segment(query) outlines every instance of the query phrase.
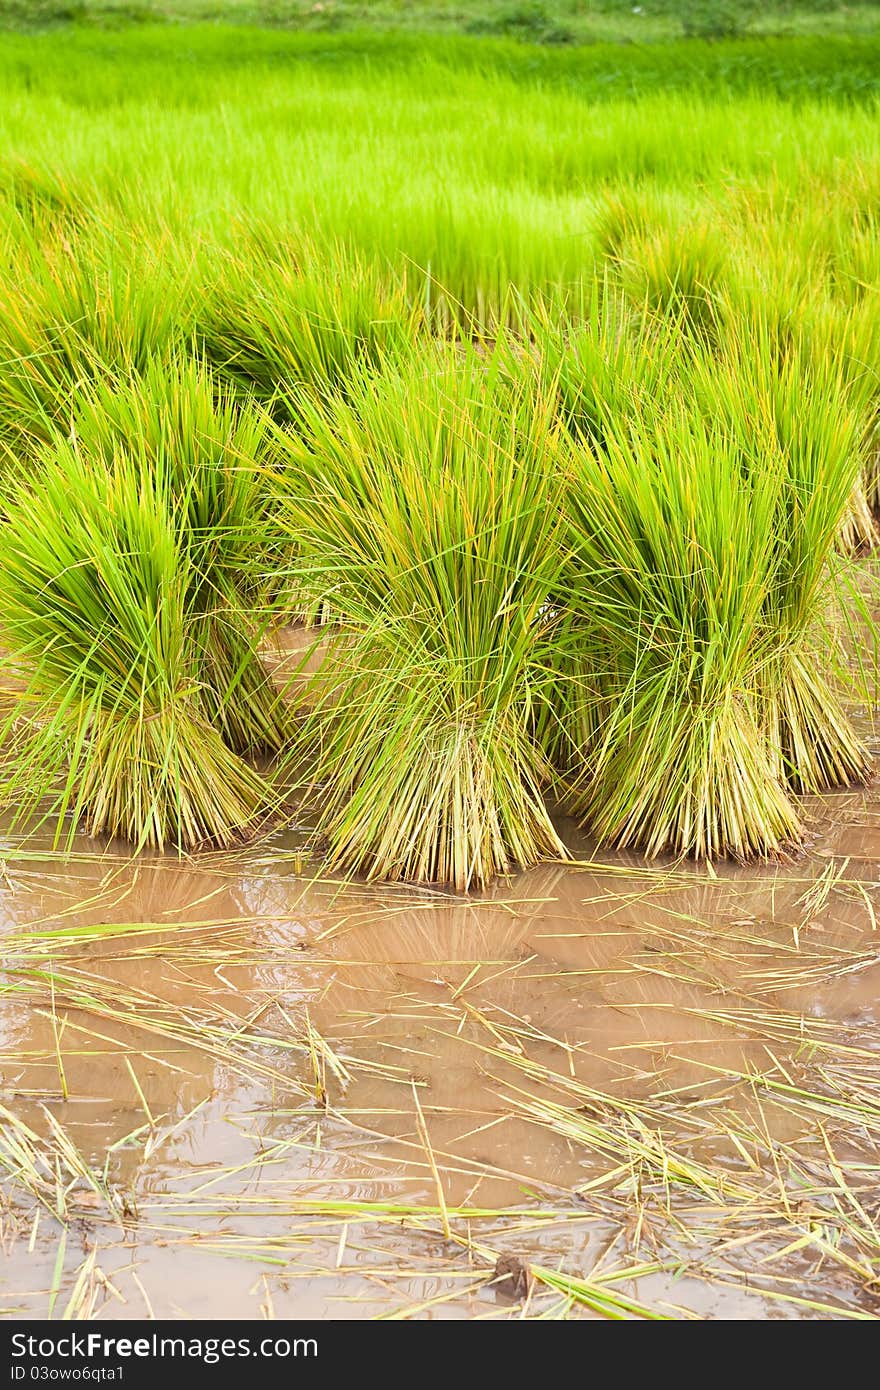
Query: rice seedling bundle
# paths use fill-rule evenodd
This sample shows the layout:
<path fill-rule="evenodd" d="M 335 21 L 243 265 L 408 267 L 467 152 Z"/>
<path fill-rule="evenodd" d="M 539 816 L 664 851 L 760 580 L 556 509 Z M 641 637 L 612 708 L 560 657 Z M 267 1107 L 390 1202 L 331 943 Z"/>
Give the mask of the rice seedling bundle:
<path fill-rule="evenodd" d="M 532 732 L 533 713 L 550 674 L 553 619 L 547 600 L 559 582 L 562 554 L 558 437 L 550 409 L 524 379 L 518 388 L 510 385 L 495 359 L 440 348 L 351 379 L 346 393 L 321 406 L 304 402 L 305 439 L 291 439 L 290 524 L 299 545 L 298 577 L 304 591 L 328 599 L 338 627 L 319 675 L 312 677 L 297 753 L 311 764 L 318 827 L 328 841 L 331 862 L 375 877 L 449 883 L 460 889 L 484 883 L 496 873 L 563 851 L 541 796 L 548 766 Z"/>
<path fill-rule="evenodd" d="M 775 219 L 749 207 L 746 222 L 737 239 L 735 270 L 716 297 L 713 313 L 727 324 L 728 335 L 756 323 L 773 336 L 778 361 L 790 349 L 799 360 L 810 359 L 814 376 L 829 371 L 844 381 L 851 408 L 859 413 L 863 435 L 860 445 L 864 470 L 855 483 L 839 536 L 845 551 L 871 550 L 877 543 L 876 439 L 880 409 L 880 298 L 870 278 L 863 283 L 846 268 L 847 257 L 860 236 L 860 223 L 853 213 L 844 218 L 838 205 L 829 206 L 827 194 L 794 210 L 785 207 Z M 741 359 L 744 372 L 749 370 L 750 352 Z"/>
<path fill-rule="evenodd" d="M 723 282 L 726 269 L 725 248 L 715 228 L 706 221 L 693 221 L 682 226 L 648 230 L 628 240 L 618 253 L 617 268 L 622 288 L 632 303 L 653 315 L 671 313 L 677 315 L 680 331 L 691 329 L 706 331 L 713 327 L 713 296 Z"/>
<path fill-rule="evenodd" d="M 558 603 L 569 607 L 558 645 L 560 678 L 545 725 L 553 754 L 568 770 L 568 796 L 600 838 L 615 844 L 707 856 L 770 853 L 799 836 L 799 815 L 788 790 L 814 790 L 863 778 L 869 761 L 837 694 L 829 615 L 834 596 L 834 551 L 860 469 L 860 426 L 842 376 L 832 363 L 822 375 L 806 350 L 779 354 L 768 326 L 739 320 L 718 351 L 707 341 L 683 340 L 679 356 L 667 350 L 669 326 L 641 325 L 632 354 L 615 330 L 584 330 L 561 350 L 564 412 L 578 435 L 569 498 L 573 563 Z M 659 343 L 662 370 L 645 364 Z"/>
<path fill-rule="evenodd" d="M 850 549 L 872 549 L 877 543 L 876 513 L 880 507 L 880 281 L 879 277 L 872 286 L 865 286 L 864 291 L 843 299 L 826 294 L 808 301 L 801 315 L 801 332 L 817 365 L 829 361 L 844 379 L 851 408 L 857 412 L 860 424 L 863 470 L 856 496 L 853 500 L 844 538 Z"/>
<path fill-rule="evenodd" d="M 73 187 L 67 179 L 51 168 L 35 167 L 19 160 L 11 160 L 0 165 L 0 196 L 5 210 L 20 218 L 31 231 L 63 233 L 82 226 L 89 218 L 88 208 L 82 193 Z"/>
<path fill-rule="evenodd" d="M 584 443 L 575 456 L 569 502 L 574 560 L 567 578 L 571 623 L 567 642 L 569 667 L 576 652 L 580 681 L 589 684 L 579 703 L 593 719 L 592 729 L 582 715 L 574 739 L 591 733 L 569 791 L 574 804 L 603 841 L 657 853 L 668 850 L 710 857 L 770 852 L 798 835 L 798 815 L 776 772 L 762 728 L 760 675 L 774 648 L 763 617 L 775 565 L 767 553 L 767 536 L 778 506 L 779 477 L 768 467 L 751 487 L 743 487 L 741 454 L 728 438 L 680 401 L 663 411 L 648 409 L 609 428 L 601 452 Z"/>
<path fill-rule="evenodd" d="M 259 425 L 211 402 L 210 379 L 193 369 L 163 387 L 157 367 L 117 399 L 93 397 L 80 413 L 82 440 L 57 440 L 43 458 L 36 480 L 18 485 L 0 536 L 3 631 L 8 650 L 7 667 L 23 685 L 19 706 L 4 730 L 9 741 L 1 794 L 17 821 L 40 813 L 55 820 L 58 836 L 81 828 L 125 837 L 138 847 L 233 843 L 270 810 L 275 797 L 265 780 L 237 755 L 237 745 L 280 740 L 283 714 L 254 654 L 251 633 L 241 614 L 255 532 L 265 518 L 254 504 L 253 462 L 234 453 L 259 446 Z"/>
<path fill-rule="evenodd" d="M 676 389 L 682 341 L 676 320 L 645 318 L 630 306 L 608 274 L 594 285 L 584 319 L 570 325 L 558 316 L 555 304 L 544 302 L 532 306 L 528 332 L 535 345 L 535 364 L 543 389 L 556 404 L 556 409 L 573 443 L 601 453 L 621 421 Z M 556 678 L 550 699 L 538 712 L 542 743 L 558 766 L 580 765 L 584 748 L 591 746 L 602 719 L 604 700 L 593 670 L 584 660 L 579 628 L 564 625 L 558 630 L 555 657 Z M 507 366 L 514 379 L 528 368 L 521 353 L 513 352 Z M 554 599 L 563 612 L 570 598 L 564 588 Z"/>
<path fill-rule="evenodd" d="M 255 228 L 236 251 L 221 257 L 215 280 L 201 304 L 198 326 L 199 341 L 207 358 L 224 378 L 269 404 L 282 392 L 289 409 L 303 385 L 318 394 L 336 391 L 361 364 L 376 363 L 384 352 L 408 346 L 418 330 L 419 311 L 408 302 L 403 279 L 394 277 L 375 262 L 335 245 L 323 247 L 300 240 L 296 243 L 266 228 Z"/>
<path fill-rule="evenodd" d="M 69 431 L 77 394 L 93 381 L 131 373 L 185 334 L 187 307 L 180 285 L 175 287 L 160 248 L 126 244 L 109 229 L 88 233 L 45 237 L 19 224 L 10 252 L 11 268 L 0 282 L 0 438 L 9 463 L 33 454 L 59 430 Z"/>
<path fill-rule="evenodd" d="M 682 312 L 653 315 L 643 305 L 631 306 L 610 273 L 593 284 L 578 318 L 568 321 L 551 300 L 533 304 L 528 322 L 528 335 L 535 348 L 534 357 L 544 391 L 556 399 L 556 409 L 573 440 L 588 439 L 601 450 L 607 432 L 623 417 L 678 390 L 686 344 L 682 330 Z M 527 359 L 503 340 L 500 346 L 513 377 L 522 371 Z"/>
<path fill-rule="evenodd" d="M 206 712 L 229 746 L 239 752 L 277 752 L 287 741 L 290 721 L 284 706 L 262 666 L 256 651 L 269 623 L 274 620 L 276 575 L 289 567 L 288 545 L 274 503 L 272 476 L 273 433 L 267 416 L 219 385 L 210 369 L 181 353 L 149 361 L 144 372 L 117 383 L 98 382 L 78 402 L 71 429 L 79 451 L 97 467 L 101 459 L 110 470 L 120 449 L 145 474 L 154 473 L 172 502 L 191 549 L 199 583 L 191 597 L 191 608 L 203 621 L 191 625 L 191 641 L 198 646 L 198 673 Z"/>
<path fill-rule="evenodd" d="M 776 514 L 766 544 L 776 555 L 776 575 L 768 596 L 765 620 L 777 650 L 765 672 L 763 702 L 770 740 L 783 777 L 798 791 L 817 791 L 864 780 L 870 767 L 870 755 L 851 724 L 841 701 L 840 680 L 846 661 L 840 634 L 841 599 L 840 566 L 835 556 L 843 522 L 853 514 L 853 495 L 861 490 L 864 436 L 863 393 L 853 386 L 854 368 L 827 351 L 816 351 L 806 331 L 793 326 L 780 335 L 778 323 L 761 312 L 728 316 L 727 336 L 717 355 L 694 364 L 694 383 L 708 413 L 721 420 L 741 451 L 752 485 L 760 469 L 777 471 L 782 479 Z"/>

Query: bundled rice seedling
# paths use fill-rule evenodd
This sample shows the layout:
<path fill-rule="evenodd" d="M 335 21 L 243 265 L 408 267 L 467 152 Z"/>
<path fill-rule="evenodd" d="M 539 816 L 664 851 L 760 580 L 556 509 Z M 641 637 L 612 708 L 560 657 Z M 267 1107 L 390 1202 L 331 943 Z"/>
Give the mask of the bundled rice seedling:
<path fill-rule="evenodd" d="M 421 358 L 387 363 L 381 374 L 365 373 L 349 380 L 347 395 L 320 405 L 301 400 L 308 442 L 292 438 L 288 520 L 300 548 L 296 575 L 304 592 L 327 598 L 339 627 L 320 672 L 310 680 L 298 752 L 314 769 L 310 794 L 332 863 L 376 877 L 448 883 L 465 890 L 516 864 L 527 864 L 563 850 L 541 797 L 547 764 L 532 732 L 533 712 L 549 673 L 554 619 L 547 600 L 559 583 L 562 559 L 558 430 L 550 406 L 524 378 L 518 388 L 508 381 L 497 358 L 439 348 Z"/>
<path fill-rule="evenodd" d="M 726 338 L 717 355 L 694 362 L 694 384 L 708 416 L 720 421 L 740 451 L 753 488 L 762 472 L 773 472 L 782 478 L 777 507 L 765 544 L 775 560 L 775 575 L 767 597 L 765 623 L 776 650 L 762 677 L 762 707 L 773 751 L 783 776 L 797 791 L 818 791 L 863 780 L 871 765 L 867 749 L 853 728 L 842 703 L 839 678 L 847 660 L 840 629 L 841 601 L 840 574 L 834 557 L 843 522 L 853 515 L 853 493 L 859 493 L 863 466 L 864 422 L 850 386 L 854 370 L 828 351 L 816 351 L 803 329 L 781 333 L 771 316 L 760 313 L 728 315 Z"/>
<path fill-rule="evenodd" d="M 631 190 L 627 196 L 606 195 L 601 205 L 593 234 L 605 259 L 605 274 L 613 273 L 625 296 L 636 309 L 654 316 L 671 313 L 679 320 L 679 332 L 693 327 L 705 331 L 713 325 L 713 297 L 725 278 L 729 256 L 724 237 L 717 227 L 717 216 L 708 216 L 704 210 L 689 205 L 683 198 L 650 194 L 643 188 Z"/>
<path fill-rule="evenodd" d="M 775 218 L 750 206 L 745 224 L 740 230 L 735 269 L 724 289 L 716 296 L 714 311 L 728 337 L 754 322 L 765 325 L 759 332 L 772 333 L 778 360 L 789 350 L 801 364 L 809 359 L 814 376 L 830 373 L 837 379 L 837 392 L 844 382 L 851 407 L 860 417 L 863 470 L 855 482 L 839 540 L 847 552 L 871 550 L 877 543 L 875 464 L 877 424 L 880 413 L 880 317 L 876 293 L 840 270 L 860 228 L 823 197 L 794 211 L 786 207 Z M 742 357 L 743 371 L 750 371 L 750 353 Z"/>
<path fill-rule="evenodd" d="M 110 463 L 99 453 L 88 457 L 68 442 L 59 442 L 34 486 L 19 486 L 0 536 L 4 637 L 9 649 L 7 665 L 23 684 L 20 706 L 5 730 L 9 745 L 3 776 L 2 795 L 16 823 L 38 814 L 54 819 L 58 839 L 80 828 L 124 837 L 137 845 L 189 847 L 207 841 L 227 845 L 244 834 L 272 803 L 268 784 L 229 748 L 213 721 L 217 695 L 204 685 L 206 588 L 212 581 L 212 525 L 222 539 L 223 521 L 213 517 L 201 529 L 192 524 L 196 484 L 179 492 L 173 472 L 119 449 Z"/>
<path fill-rule="evenodd" d="M 709 224 L 697 224 L 669 232 L 663 230 L 650 233 L 627 245 L 619 261 L 619 274 L 624 291 L 636 306 L 643 305 L 651 314 L 676 313 L 683 327 L 707 331 L 713 324 L 713 296 L 723 280 L 726 262 L 725 251 L 714 229 Z"/>
<path fill-rule="evenodd" d="M 567 319 L 556 302 L 547 299 L 532 304 L 527 323 L 528 336 L 535 349 L 533 357 L 545 392 L 555 399 L 557 413 L 573 440 L 587 439 L 601 449 L 607 430 L 629 412 L 659 400 L 678 387 L 685 351 L 680 314 L 653 315 L 631 305 L 616 284 L 611 273 L 594 282 L 575 320 Z M 508 368 L 514 378 L 522 371 L 526 360 L 519 346 L 501 342 L 501 350 L 506 352 Z"/>
<path fill-rule="evenodd" d="M 190 600 L 202 622 L 191 626 L 191 641 L 197 645 L 197 670 L 205 712 L 231 748 L 239 752 L 276 752 L 286 743 L 290 723 L 285 706 L 259 660 L 258 645 L 273 617 L 276 574 L 289 566 L 288 546 L 273 498 L 271 462 L 274 447 L 268 417 L 218 384 L 210 369 L 181 353 L 149 361 L 144 372 L 117 383 L 98 382 L 78 402 L 71 426 L 78 452 L 97 469 L 102 461 L 110 472 L 120 451 L 143 473 L 159 476 L 191 545 L 198 585 Z"/>
<path fill-rule="evenodd" d="M 37 167 L 20 160 L 9 160 L 0 165 L 0 200 L 30 228 L 44 233 L 54 231 L 56 235 L 80 226 L 88 219 L 88 209 L 82 192 L 74 188 L 64 176 L 52 169 Z"/>
<path fill-rule="evenodd" d="M 0 435 L 9 461 L 32 455 L 59 430 L 68 433 L 78 393 L 95 380 L 109 380 L 145 366 L 149 359 L 187 336 L 187 292 L 174 271 L 174 258 L 168 247 L 140 245 L 108 227 L 79 235 L 45 237 L 20 225 L 11 253 L 11 271 L 0 283 Z"/>
<path fill-rule="evenodd" d="M 300 240 L 296 244 L 264 227 L 254 229 L 239 249 L 222 257 L 215 279 L 200 308 L 197 336 L 206 357 L 225 379 L 267 403 L 281 399 L 291 409 L 298 390 L 306 386 L 319 395 L 339 389 L 361 364 L 375 364 L 385 352 L 409 346 L 418 329 L 419 312 L 408 301 L 403 280 L 381 270 L 377 263 L 335 245 L 323 247 Z"/>
<path fill-rule="evenodd" d="M 678 318 L 680 331 L 691 329 L 707 332 L 714 323 L 713 299 L 718 287 L 722 284 L 726 265 L 725 248 L 715 228 L 709 222 L 694 222 L 683 226 L 648 230 L 627 240 L 618 254 L 616 268 L 624 292 L 633 305 L 652 315 L 673 314 Z"/>
<path fill-rule="evenodd" d="M 676 324 L 643 324 L 629 344 L 626 326 L 583 330 L 548 356 L 564 388 L 565 413 L 578 439 L 569 496 L 574 561 L 558 603 L 569 611 L 558 647 L 560 678 L 544 721 L 546 745 L 568 771 L 567 795 L 599 837 L 611 843 L 702 856 L 768 854 L 799 836 L 798 814 L 787 789 L 815 790 L 864 778 L 869 758 L 846 715 L 837 687 L 834 651 L 835 548 L 861 467 L 859 415 L 850 402 L 845 376 L 831 361 L 821 370 L 803 344 L 799 353 L 790 334 L 783 353 L 768 323 L 732 316 L 721 345 L 685 339 L 678 350 L 669 341 Z"/>
<path fill-rule="evenodd" d="M 763 615 L 776 566 L 766 543 L 779 505 L 780 477 L 775 469 L 759 470 L 752 485 L 744 485 L 741 454 L 735 444 L 682 399 L 663 410 L 651 406 L 608 425 L 601 452 L 585 441 L 574 459 L 569 497 L 573 562 L 565 579 L 570 618 L 562 651 L 576 688 L 557 713 L 564 727 L 573 723 L 571 742 L 580 741 L 578 764 L 570 771 L 569 798 L 605 843 L 643 848 L 650 856 L 667 850 L 710 857 L 771 852 L 798 836 L 798 815 L 779 777 L 762 732 L 760 676 L 774 649 Z"/>
<path fill-rule="evenodd" d="M 576 448 L 586 446 L 601 455 L 624 419 L 647 410 L 680 388 L 683 340 L 676 317 L 655 318 L 641 314 L 629 304 L 609 275 L 594 284 L 585 318 L 572 324 L 560 318 L 555 305 L 546 301 L 534 307 L 529 322 L 529 334 L 535 345 L 534 366 Z M 578 764 L 584 748 L 592 744 L 601 720 L 602 697 L 576 643 L 560 641 L 555 655 L 556 679 L 551 696 L 539 712 L 542 743 L 557 765 Z M 520 351 L 508 360 L 508 369 L 514 377 L 528 369 Z M 561 612 L 568 608 L 568 595 L 562 591 L 556 599 Z"/>
<path fill-rule="evenodd" d="M 874 287 L 854 296 L 848 303 L 827 297 L 818 304 L 810 304 L 804 316 L 804 329 L 813 357 L 818 363 L 831 362 L 844 377 L 851 407 L 859 416 L 863 468 L 858 490 L 853 500 L 844 538 L 850 549 L 872 549 L 877 542 L 876 515 L 880 507 L 880 288 L 879 280 Z"/>

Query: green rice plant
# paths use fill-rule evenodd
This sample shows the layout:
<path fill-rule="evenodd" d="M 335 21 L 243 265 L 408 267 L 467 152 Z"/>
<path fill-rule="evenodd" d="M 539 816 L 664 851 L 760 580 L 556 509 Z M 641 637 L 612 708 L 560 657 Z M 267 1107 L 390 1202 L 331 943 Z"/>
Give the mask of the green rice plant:
<path fill-rule="evenodd" d="M 187 497 L 178 498 L 162 470 L 145 468 L 141 459 L 119 452 L 109 468 L 104 457 L 88 458 L 61 441 L 34 486 L 20 485 L 0 536 L 3 631 L 8 650 L 7 665 L 23 683 L 20 707 L 5 729 L 9 745 L 1 792 L 15 824 L 40 814 L 55 820 L 57 840 L 78 830 L 122 836 L 137 845 L 188 847 L 204 843 L 230 844 L 249 830 L 272 799 L 265 781 L 229 748 L 211 721 L 202 683 L 200 658 L 206 537 L 194 534 Z"/>
<path fill-rule="evenodd" d="M 376 263 L 338 246 L 321 247 L 301 240 L 294 245 L 264 227 L 254 229 L 239 249 L 222 256 L 214 282 L 201 305 L 197 332 L 205 355 L 223 377 L 266 402 L 275 402 L 281 388 L 287 388 L 283 399 L 291 409 L 297 389 L 306 386 L 318 394 L 338 389 L 361 364 L 375 364 L 386 351 L 407 347 L 418 330 L 419 310 L 410 305 L 403 280 L 382 271 Z"/>
<path fill-rule="evenodd" d="M 121 230 L 108 229 L 46 240 L 21 228 L 11 270 L 0 282 L 0 429 L 6 454 L 13 460 L 31 456 L 59 430 L 69 432 L 77 393 L 96 379 L 112 380 L 117 373 L 128 375 L 187 334 L 187 291 L 168 270 L 173 259 L 167 246 L 123 242 Z"/>
<path fill-rule="evenodd" d="M 880 250 L 877 245 L 880 234 L 880 219 L 874 209 L 864 213 L 860 218 L 851 220 L 840 237 L 839 242 L 830 272 L 833 290 L 848 303 L 857 303 L 866 295 L 876 295 L 880 277 Z"/>
<path fill-rule="evenodd" d="M 838 394 L 845 389 L 850 411 L 855 413 L 858 437 L 852 446 L 860 453 L 862 462 L 844 518 L 839 541 L 844 553 L 857 555 L 872 551 L 878 543 L 876 515 L 880 490 L 877 468 L 878 432 L 880 425 L 880 317 L 877 300 L 867 295 L 854 298 L 849 304 L 827 294 L 813 294 L 805 298 L 796 315 L 790 315 L 787 332 L 783 336 L 795 344 L 789 351 L 794 362 L 806 351 L 813 366 L 812 373 L 821 381 L 830 368 L 836 383 L 831 389 Z M 764 305 L 758 312 L 767 313 Z"/>
<path fill-rule="evenodd" d="M 852 514 L 854 492 L 859 489 L 863 465 L 864 421 L 850 390 L 854 372 L 834 354 L 816 350 L 806 331 L 790 326 L 783 334 L 772 317 L 760 312 L 728 314 L 725 338 L 717 354 L 694 362 L 693 384 L 708 415 L 720 422 L 740 450 L 753 487 L 760 471 L 771 470 L 782 477 L 775 518 L 766 536 L 765 547 L 775 555 L 775 576 L 767 596 L 765 621 L 776 650 L 762 677 L 762 704 L 771 744 L 782 774 L 797 791 L 817 791 L 864 780 L 870 768 L 870 755 L 845 713 L 840 678 L 846 665 L 845 626 L 841 632 L 840 566 L 834 560 L 843 521 Z"/>
<path fill-rule="evenodd" d="M 573 610 L 558 649 L 560 677 L 544 727 L 546 746 L 568 772 L 567 794 L 591 826 L 609 842 L 702 855 L 768 853 L 798 835 L 798 818 L 786 790 L 818 790 L 863 779 L 869 766 L 867 752 L 846 715 L 840 688 L 843 648 L 836 546 L 862 467 L 860 415 L 850 398 L 847 372 L 794 329 L 731 308 L 710 336 L 720 343 L 694 341 L 664 360 L 663 376 L 642 364 L 652 349 L 643 336 L 634 361 L 600 338 L 596 352 L 612 359 L 611 371 L 568 358 L 569 391 L 580 389 L 589 406 L 570 502 L 578 564 L 567 582 Z"/>
<path fill-rule="evenodd" d="M 585 440 L 574 456 L 568 503 L 572 560 L 564 582 L 569 616 L 558 650 L 578 690 L 559 710 L 560 722 L 571 727 L 570 744 L 581 742 L 578 765 L 568 771 L 567 797 L 604 843 L 643 848 L 650 856 L 665 851 L 701 856 L 768 854 L 798 837 L 799 819 L 762 734 L 761 676 L 775 649 L 764 616 L 777 562 L 768 541 L 779 509 L 780 471 L 769 463 L 746 484 L 738 444 L 681 396 L 665 403 L 647 403 L 607 424 L 601 452 Z"/>
<path fill-rule="evenodd" d="M 879 280 L 844 304 L 837 300 L 825 301 L 824 312 L 814 311 L 808 318 L 805 326 L 810 335 L 813 352 L 837 364 L 845 379 L 852 408 L 858 412 L 862 437 L 863 466 L 861 488 L 865 507 L 875 515 L 880 509 L 880 287 Z M 863 523 L 852 538 L 865 549 L 871 549 L 877 540 L 876 522 L 869 528 Z"/>
<path fill-rule="evenodd" d="M 549 769 L 532 731 L 533 712 L 550 673 L 554 616 L 547 605 L 562 568 L 559 439 L 552 408 L 529 384 L 511 385 L 496 356 L 438 346 L 417 360 L 406 358 L 350 379 L 346 395 L 320 405 L 304 399 L 305 436 L 290 439 L 289 523 L 300 548 L 298 580 L 305 592 L 328 599 L 338 627 L 320 671 L 308 683 L 297 756 L 314 768 L 307 799 L 316 806 L 318 830 L 328 841 L 330 862 L 378 878 L 450 883 L 460 890 L 484 883 L 498 872 L 563 852 L 540 793 Z"/>
<path fill-rule="evenodd" d="M 640 313 L 631 307 L 609 275 L 594 283 L 590 303 L 581 319 L 569 323 L 554 304 L 545 301 L 535 306 L 529 320 L 529 335 L 535 345 L 536 367 L 544 389 L 555 402 L 558 415 L 577 447 L 586 446 L 601 455 L 614 438 L 622 420 L 647 409 L 679 389 L 686 342 L 675 315 L 658 318 Z M 583 749 L 593 743 L 606 703 L 594 678 L 584 665 L 577 637 L 572 647 L 560 640 L 555 657 L 556 678 L 551 697 L 539 713 L 542 743 L 557 765 L 579 764 Z M 515 376 L 525 369 L 521 352 L 516 354 L 509 368 Z M 568 605 L 565 591 L 557 597 L 562 610 Z"/>
<path fill-rule="evenodd" d="M 605 261 L 614 261 L 620 258 L 629 242 L 644 237 L 657 230 L 671 231 L 685 223 L 694 212 L 693 201 L 677 189 L 658 188 L 653 182 L 644 181 L 628 186 L 607 190 L 602 193 L 593 218 L 592 233 L 599 254 Z"/>
<path fill-rule="evenodd" d="M 594 225 L 594 237 L 604 261 L 605 277 L 614 276 L 625 297 L 637 310 L 655 316 L 671 313 L 679 320 L 679 332 L 692 327 L 703 329 L 711 328 L 713 296 L 726 275 L 729 257 L 726 239 L 718 225 L 718 214 L 675 192 L 660 191 L 649 184 L 640 184 L 621 193 L 609 192 L 602 199 Z"/>
<path fill-rule="evenodd" d="M 69 180 L 53 169 L 33 166 L 23 161 L 12 159 L 0 164 L 0 198 L 32 230 L 57 234 L 83 225 L 89 216 L 83 193 L 72 186 Z"/>
<path fill-rule="evenodd" d="M 716 291 L 723 282 L 727 263 L 726 249 L 714 225 L 708 221 L 691 221 L 678 226 L 650 229 L 630 237 L 623 244 L 617 256 L 617 268 L 623 291 L 635 307 L 643 307 L 653 315 L 674 313 L 682 326 L 707 331 L 714 323 L 713 302 Z"/>
<path fill-rule="evenodd" d="M 855 554 L 873 549 L 878 539 L 875 517 L 877 490 L 874 461 L 880 406 L 880 300 L 869 291 L 841 294 L 834 270 L 834 249 L 844 236 L 839 227 L 823 239 L 804 209 L 796 219 L 788 210 L 780 224 L 766 223 L 760 236 L 751 227 L 737 251 L 735 272 L 716 300 L 715 313 L 728 327 L 718 326 L 722 336 L 739 333 L 741 346 L 743 324 L 764 324 L 758 331 L 772 336 L 778 361 L 790 354 L 792 362 L 811 363 L 811 375 L 821 381 L 830 372 L 836 383 L 827 388 L 837 395 L 845 387 L 851 410 L 860 418 L 862 466 L 842 522 L 839 541 L 844 551 Z M 742 358 L 742 372 L 754 371 L 750 352 Z M 736 349 L 727 347 L 725 357 L 732 371 Z"/>
<path fill-rule="evenodd" d="M 102 462 L 110 472 L 120 450 L 145 475 L 156 474 L 181 512 L 200 584 L 190 597 L 191 611 L 203 619 L 191 632 L 198 650 L 197 669 L 206 716 L 234 751 L 277 752 L 290 735 L 287 709 L 259 660 L 258 645 L 274 615 L 274 575 L 290 566 L 287 545 L 273 502 L 270 423 L 266 416 L 218 385 L 210 369 L 181 353 L 149 361 L 143 373 L 118 382 L 97 381 L 77 403 L 71 429 L 79 453 L 97 467 Z"/>
<path fill-rule="evenodd" d="M 527 318 L 527 330 L 544 390 L 554 396 L 559 417 L 575 440 L 586 438 L 601 450 L 608 429 L 612 429 L 621 416 L 674 390 L 686 355 L 679 315 L 648 315 L 632 307 L 608 274 L 594 281 L 577 317 L 569 320 L 558 303 L 547 299 L 534 301 Z M 502 343 L 510 355 L 510 370 L 514 376 L 521 372 L 524 360 L 522 350 Z"/>

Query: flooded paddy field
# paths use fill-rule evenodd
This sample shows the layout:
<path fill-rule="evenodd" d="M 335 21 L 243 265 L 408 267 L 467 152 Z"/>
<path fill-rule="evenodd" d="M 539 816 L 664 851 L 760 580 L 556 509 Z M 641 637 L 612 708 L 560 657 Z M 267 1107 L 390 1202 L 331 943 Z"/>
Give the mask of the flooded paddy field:
<path fill-rule="evenodd" d="M 137 858 L 81 838 L 70 855 L 7 843 L 2 877 L 0 1307 L 5 1315 L 152 1318 L 876 1317 L 880 1266 L 878 1218 L 880 800 L 873 789 L 814 799 L 808 852 L 788 864 L 706 868 L 600 855 L 562 826 L 579 864 L 537 867 L 472 898 L 316 878 L 295 831 L 234 856 Z"/>
<path fill-rule="evenodd" d="M 869 568 L 880 549 L 880 39 L 872 35 L 570 46 L 478 37 L 337 35 L 321 34 L 189 25 L 76 28 L 0 37 L 0 968 L 0 1319 L 875 1319 L 880 1311 L 879 796 L 876 778 L 877 606 Z"/>

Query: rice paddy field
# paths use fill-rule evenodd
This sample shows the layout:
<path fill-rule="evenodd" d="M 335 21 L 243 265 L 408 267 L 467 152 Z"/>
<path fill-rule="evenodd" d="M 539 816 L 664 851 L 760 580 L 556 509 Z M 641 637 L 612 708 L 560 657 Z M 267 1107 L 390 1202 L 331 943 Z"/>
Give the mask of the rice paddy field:
<path fill-rule="evenodd" d="M 880 1313 L 880 809 L 875 779 L 880 448 L 880 42 L 872 9 L 616 6 L 485 7 L 229 8 L 180 5 L 0 7 L 0 819 L 0 1315 L 44 1319 L 876 1319 Z"/>

